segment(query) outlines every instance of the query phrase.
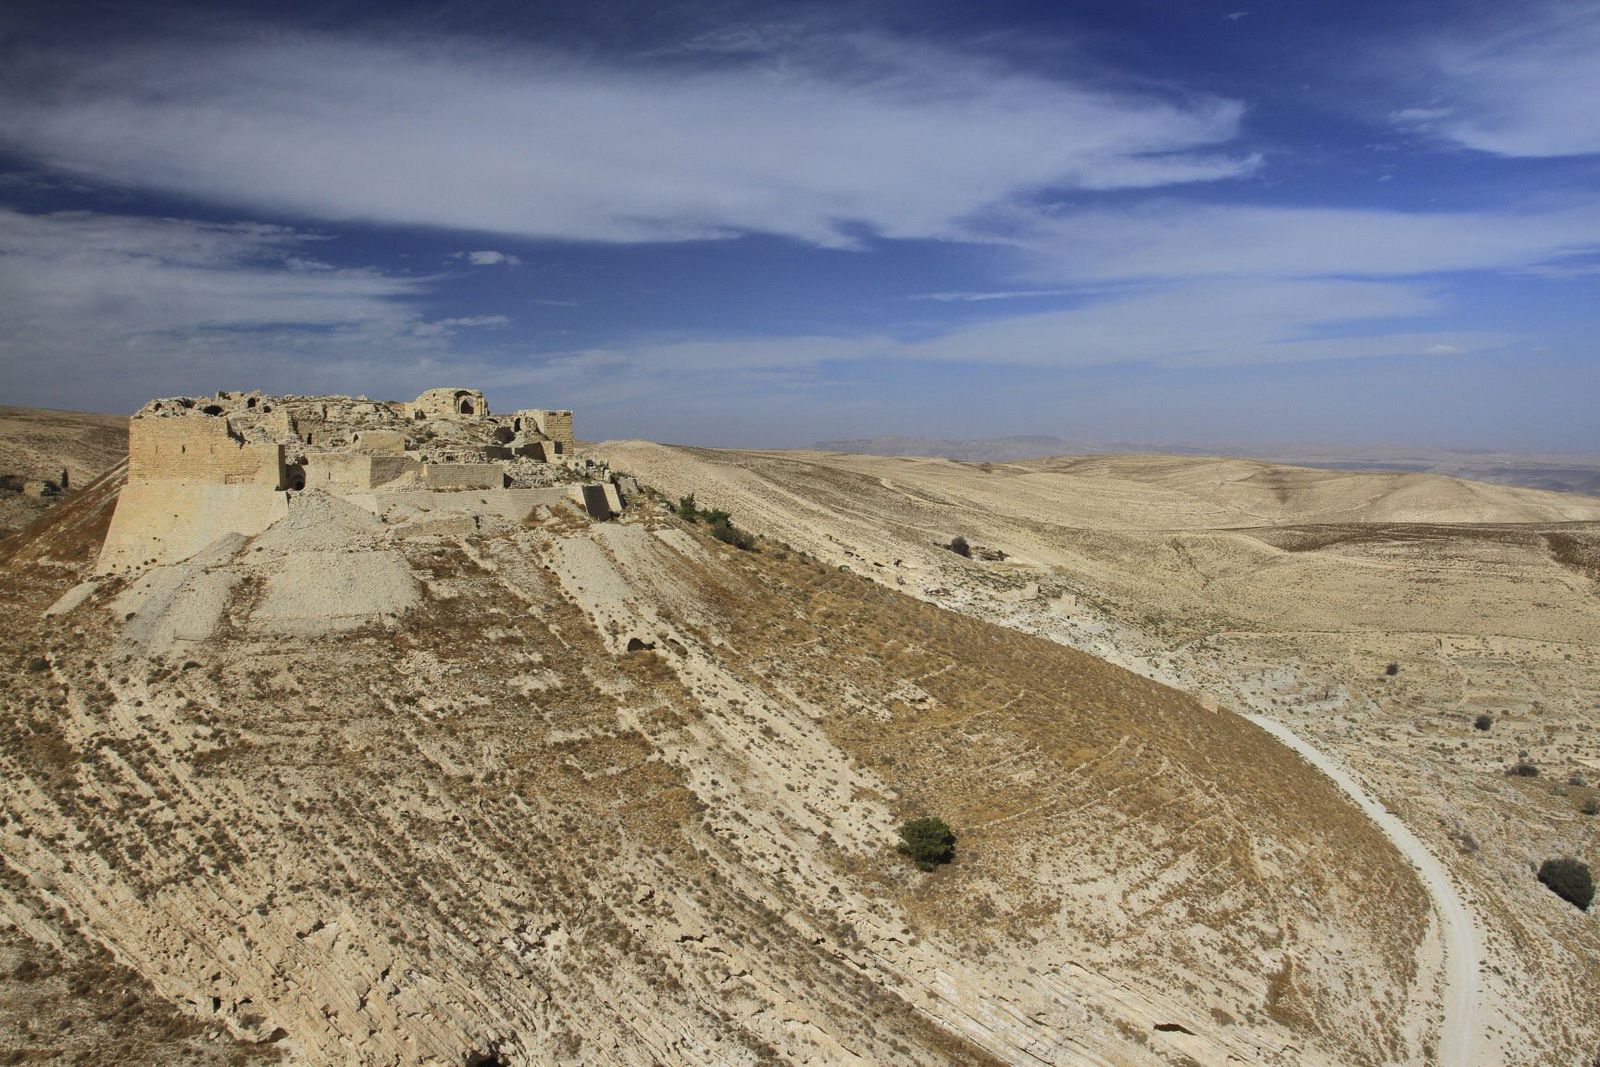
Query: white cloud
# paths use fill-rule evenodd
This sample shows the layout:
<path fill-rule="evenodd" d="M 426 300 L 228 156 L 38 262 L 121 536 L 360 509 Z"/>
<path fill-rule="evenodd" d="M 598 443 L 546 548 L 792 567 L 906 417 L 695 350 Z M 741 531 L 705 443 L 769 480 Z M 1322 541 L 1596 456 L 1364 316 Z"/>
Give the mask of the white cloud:
<path fill-rule="evenodd" d="M 1392 112 L 1389 116 L 1391 122 L 1401 125 L 1430 125 L 1450 115 L 1453 109 L 1446 107 L 1425 108 L 1421 107 L 1409 107 Z"/>
<path fill-rule="evenodd" d="M 367 391 L 373 381 L 392 381 L 405 362 L 445 353 L 427 342 L 409 302 L 424 292 L 427 281 L 328 265 L 308 255 L 322 239 L 280 227 L 69 212 L 31 215 L 0 207 L 0 370 L 8 395 L 80 406 L 124 407 L 161 393 L 272 382 L 298 392 L 320 387 Z M 458 320 L 456 325 L 495 325 L 495 321 Z"/>
<path fill-rule="evenodd" d="M 502 265 L 513 267 L 520 265 L 522 260 L 515 255 L 493 250 L 482 250 L 480 251 L 465 251 L 453 253 L 451 258 L 462 259 L 475 266 L 485 266 Z"/>
<path fill-rule="evenodd" d="M 1403 78 L 1413 78 L 1420 67 L 1430 96 L 1446 99 L 1447 104 L 1408 107 L 1391 116 L 1402 125 L 1419 126 L 1466 146 L 1499 155 L 1538 157 L 1600 153 L 1600 14 L 1600 4 L 1590 0 L 1505 7 L 1497 24 L 1468 35 L 1457 30 L 1407 53 Z"/>
<path fill-rule="evenodd" d="M 1209 281 L 1117 291 L 1072 309 L 1003 317 L 921 338 L 899 338 L 886 335 L 761 337 L 645 343 L 572 353 L 588 371 L 613 372 L 621 368 L 671 381 L 682 375 L 720 375 L 736 372 L 794 370 L 830 364 L 881 360 L 1069 369 L 1131 363 L 1173 367 L 1278 364 L 1313 361 L 1483 351 L 1510 343 L 1511 336 L 1454 329 L 1430 330 L 1418 325 L 1444 309 L 1439 296 L 1415 284 L 1327 279 L 1292 281 Z"/>
<path fill-rule="evenodd" d="M 1008 239 L 1037 258 L 1033 273 L 1037 278 L 1082 280 L 1235 277 L 1398 276 L 1459 271 L 1488 270 L 1541 272 L 1570 270 L 1578 259 L 1600 249 L 1600 208 L 1593 205 L 1533 212 L 1415 213 L 1376 210 L 1200 205 L 1166 200 L 1128 209 L 1049 215 L 1025 212 L 1007 221 Z"/>
<path fill-rule="evenodd" d="M 760 231 L 838 247 L 851 244 L 861 227 L 895 238 L 945 237 L 968 215 L 1040 189 L 1149 187 L 1233 177 L 1250 172 L 1259 160 L 1217 152 L 1237 133 L 1243 106 L 1215 97 L 1109 91 L 1010 69 L 995 60 L 876 37 L 837 38 L 779 54 L 725 57 L 708 70 L 663 60 L 611 63 L 592 58 L 464 43 L 409 46 L 316 36 L 279 36 L 198 47 L 191 42 L 45 56 L 0 79 L 0 144 L 58 172 L 277 212 L 558 238 L 624 241 L 700 239 Z"/>
<path fill-rule="evenodd" d="M 1080 289 L 1045 289 L 986 291 L 955 291 L 914 294 L 908 299 L 927 300 L 945 303 L 956 302 L 985 302 L 1001 300 L 1024 299 L 1068 295 L 1080 292 Z"/>
<path fill-rule="evenodd" d="M 1464 351 L 1461 347 L 1451 344 L 1436 343 L 1425 349 L 1424 353 L 1430 355 L 1453 355 L 1460 354 Z"/>
<path fill-rule="evenodd" d="M 483 328 L 498 329 L 511 325 L 512 321 L 508 316 L 497 314 L 447 318 L 433 321 L 416 323 L 408 330 L 412 335 L 422 337 L 445 337 L 454 335 L 459 329 Z"/>

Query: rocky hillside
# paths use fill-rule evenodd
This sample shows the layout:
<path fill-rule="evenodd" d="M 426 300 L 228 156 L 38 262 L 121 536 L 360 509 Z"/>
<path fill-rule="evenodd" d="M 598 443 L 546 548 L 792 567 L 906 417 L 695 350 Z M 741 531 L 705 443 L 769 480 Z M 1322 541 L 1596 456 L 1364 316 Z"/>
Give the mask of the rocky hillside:
<path fill-rule="evenodd" d="M 284 519 L 256 538 L 224 540 L 190 562 L 79 586 L 117 487 L 110 477 L 9 544 L 0 573 L 5 729 L 0 742 L 0 909 L 19 943 L 85 960 L 103 946 L 136 999 L 232 1034 L 238 1052 L 303 1063 L 742 1063 L 1371 1064 L 1426 1061 L 1436 1031 L 1440 974 L 1437 932 L 1415 874 L 1385 838 L 1323 777 L 1252 724 L 1090 656 L 908 597 L 769 539 L 742 553 L 648 500 L 611 524 L 559 516 L 543 524 L 385 522 L 335 498 L 299 494 Z M 924 874 L 894 850 L 899 822 L 930 813 L 947 819 L 959 837 L 956 862 Z M 98 1062 L 166 1062 L 150 1045 L 88 1044 Z M 35 1039 L 0 1028 L 0 1054 L 25 1054 Z M 175 1025 L 170 1060 L 195 1038 Z"/>
<path fill-rule="evenodd" d="M 125 459 L 128 445 L 127 417 L 0 405 L 0 539 L 29 523 L 51 505 Z"/>
<path fill-rule="evenodd" d="M 730 510 L 742 523 L 886 586 L 966 614 L 1079 648 L 1226 707 L 1266 716 L 1342 764 L 1444 864 L 1486 945 L 1473 1028 L 1474 1064 L 1587 1063 L 1600 1047 L 1600 1025 L 1590 1008 L 1600 996 L 1600 935 L 1590 914 L 1572 908 L 1541 885 L 1534 874 L 1547 858 L 1572 857 L 1600 866 L 1600 500 L 1415 474 L 1349 473 L 1190 457 L 1111 456 L 990 464 L 808 452 L 722 451 L 617 441 L 599 449 L 613 463 L 675 496 L 694 492 L 701 506 Z M 956 534 L 970 542 L 970 559 L 945 547 Z"/>

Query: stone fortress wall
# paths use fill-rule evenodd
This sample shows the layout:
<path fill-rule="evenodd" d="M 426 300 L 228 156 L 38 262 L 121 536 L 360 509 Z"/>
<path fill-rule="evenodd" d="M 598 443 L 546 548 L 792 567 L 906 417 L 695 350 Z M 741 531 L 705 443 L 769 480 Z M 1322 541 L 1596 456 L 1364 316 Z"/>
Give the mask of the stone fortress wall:
<path fill-rule="evenodd" d="M 144 480 L 155 479 L 207 482 L 217 484 L 266 485 L 282 489 L 285 479 L 284 448 L 275 442 L 248 442 L 232 431 L 226 419 L 202 415 L 194 418 L 151 419 L 134 422 L 129 438 L 130 475 Z"/>
<path fill-rule="evenodd" d="M 503 501 L 474 497 L 471 505 L 499 512 L 571 501 L 592 517 L 605 517 L 622 503 L 601 466 L 575 455 L 570 410 L 523 409 L 506 416 L 493 416 L 480 390 L 431 389 L 409 403 L 342 396 L 267 396 L 257 392 L 219 392 L 215 396 L 162 398 L 148 403 L 130 419 L 128 483 L 121 495 L 100 560 L 101 570 L 124 569 L 188 558 L 227 534 L 253 536 L 286 512 L 293 494 L 304 491 L 333 493 L 378 508 L 377 492 L 435 494 L 519 492 Z M 461 511 L 468 504 L 455 500 L 442 506 Z M 603 494 L 583 493 L 585 482 Z M 420 496 L 409 503 L 427 507 Z"/>

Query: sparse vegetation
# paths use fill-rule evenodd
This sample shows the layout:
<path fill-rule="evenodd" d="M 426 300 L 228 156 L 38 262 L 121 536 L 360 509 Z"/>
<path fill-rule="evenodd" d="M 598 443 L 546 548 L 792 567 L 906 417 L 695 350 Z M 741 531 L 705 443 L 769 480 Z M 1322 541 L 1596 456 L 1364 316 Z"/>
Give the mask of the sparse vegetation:
<path fill-rule="evenodd" d="M 719 509 L 702 509 L 697 506 L 694 494 L 689 494 L 680 498 L 674 510 L 680 517 L 690 522 L 704 522 L 709 525 L 711 534 L 718 540 L 744 551 L 753 551 L 756 547 L 756 539 L 753 534 L 735 527 L 729 512 Z"/>
<path fill-rule="evenodd" d="M 725 515 L 710 524 L 710 531 L 717 540 L 731 545 L 743 551 L 751 551 L 755 549 L 756 543 L 755 537 L 747 531 L 740 530 L 734 527 L 729 519 Z"/>
<path fill-rule="evenodd" d="M 957 554 L 966 558 L 971 558 L 971 549 L 965 538 L 961 535 L 957 535 L 949 542 L 944 547 Z"/>
<path fill-rule="evenodd" d="M 1594 897 L 1594 889 L 1590 870 L 1586 864 L 1572 858 L 1550 859 L 1541 864 L 1537 876 L 1539 881 L 1559 896 L 1581 910 L 1587 910 Z"/>
<path fill-rule="evenodd" d="M 1539 773 L 1537 766 L 1527 759 L 1520 759 L 1506 770 L 1507 775 L 1517 777 L 1536 777 Z"/>
<path fill-rule="evenodd" d="M 1399 672 L 1399 666 L 1397 662 L 1389 662 L 1385 668 L 1384 673 L 1386 676 L 1391 677 L 1396 676 Z"/>
<path fill-rule="evenodd" d="M 1486 712 L 1477 716 L 1474 722 L 1475 729 L 1485 732 L 1490 730 L 1494 721 L 1493 717 Z"/>
<path fill-rule="evenodd" d="M 898 850 L 910 857 L 922 871 L 932 871 L 936 865 L 950 862 L 954 856 L 956 838 L 946 821 L 936 817 L 925 817 L 906 822 L 900 829 L 901 843 Z"/>

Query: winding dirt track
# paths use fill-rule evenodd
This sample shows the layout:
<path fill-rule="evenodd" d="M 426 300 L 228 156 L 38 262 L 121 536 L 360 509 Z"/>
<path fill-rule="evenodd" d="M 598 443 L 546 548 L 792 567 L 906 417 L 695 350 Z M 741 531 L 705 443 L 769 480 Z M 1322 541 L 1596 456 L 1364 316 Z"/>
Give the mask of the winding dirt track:
<path fill-rule="evenodd" d="M 1313 747 L 1286 725 L 1259 715 L 1243 715 L 1292 749 L 1325 774 L 1360 807 L 1416 868 L 1434 903 L 1441 920 L 1446 956 L 1446 986 L 1439 1049 L 1440 1067 L 1472 1067 L 1476 1063 L 1474 1017 L 1479 989 L 1479 963 L 1483 952 L 1479 934 L 1470 912 L 1443 866 L 1398 817 L 1369 795 L 1341 764 Z"/>

